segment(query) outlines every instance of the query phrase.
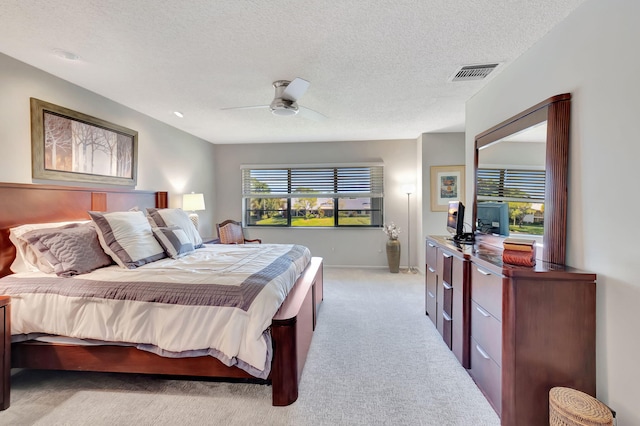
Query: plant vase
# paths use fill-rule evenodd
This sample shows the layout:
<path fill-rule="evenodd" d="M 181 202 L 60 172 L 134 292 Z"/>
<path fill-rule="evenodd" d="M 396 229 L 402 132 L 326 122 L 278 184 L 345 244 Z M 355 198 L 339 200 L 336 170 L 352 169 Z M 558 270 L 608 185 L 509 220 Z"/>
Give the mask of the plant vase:
<path fill-rule="evenodd" d="M 399 268 L 401 248 L 400 243 L 398 239 L 389 239 L 386 244 L 386 250 L 388 262 L 389 269 L 391 273 L 399 273 Z"/>

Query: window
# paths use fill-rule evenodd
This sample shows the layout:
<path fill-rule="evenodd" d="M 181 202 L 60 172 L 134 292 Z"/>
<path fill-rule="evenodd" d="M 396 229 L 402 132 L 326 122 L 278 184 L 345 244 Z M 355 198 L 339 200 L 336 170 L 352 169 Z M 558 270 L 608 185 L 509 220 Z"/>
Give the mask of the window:
<path fill-rule="evenodd" d="M 250 226 L 328 227 L 382 227 L 383 197 L 383 165 L 355 165 L 353 166 L 315 166 L 262 168 L 258 166 L 246 166 L 242 168 L 243 208 L 245 225 Z"/>
<path fill-rule="evenodd" d="M 479 168 L 477 175 L 477 202 L 488 201 L 508 202 L 509 207 L 510 233 L 536 235 L 544 235 L 545 170 L 531 170 L 500 168 Z"/>

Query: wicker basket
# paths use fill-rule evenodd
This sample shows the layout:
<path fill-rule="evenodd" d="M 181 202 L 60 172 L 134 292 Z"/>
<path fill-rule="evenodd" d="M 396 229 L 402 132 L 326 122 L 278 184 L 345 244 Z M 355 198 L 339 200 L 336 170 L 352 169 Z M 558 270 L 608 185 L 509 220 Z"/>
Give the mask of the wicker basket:
<path fill-rule="evenodd" d="M 564 387 L 553 387 L 549 393 L 549 417 L 551 426 L 590 426 L 613 425 L 613 416 L 611 410 L 604 404 L 588 394 L 572 389 Z"/>

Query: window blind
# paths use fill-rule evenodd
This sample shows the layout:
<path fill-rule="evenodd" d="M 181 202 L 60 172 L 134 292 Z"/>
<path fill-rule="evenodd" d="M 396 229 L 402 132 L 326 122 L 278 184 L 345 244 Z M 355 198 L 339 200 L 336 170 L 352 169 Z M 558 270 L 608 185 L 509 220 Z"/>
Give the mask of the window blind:
<path fill-rule="evenodd" d="M 242 168 L 242 198 L 250 198 L 315 197 L 321 196 L 329 198 L 344 197 L 383 197 L 384 170 L 380 164 L 375 166 L 312 167 L 278 168 Z"/>
<path fill-rule="evenodd" d="M 544 203 L 545 191 L 545 170 L 525 170 L 502 168 L 479 168 L 477 175 L 477 199 L 482 200 L 509 201 L 522 202 L 539 202 Z"/>

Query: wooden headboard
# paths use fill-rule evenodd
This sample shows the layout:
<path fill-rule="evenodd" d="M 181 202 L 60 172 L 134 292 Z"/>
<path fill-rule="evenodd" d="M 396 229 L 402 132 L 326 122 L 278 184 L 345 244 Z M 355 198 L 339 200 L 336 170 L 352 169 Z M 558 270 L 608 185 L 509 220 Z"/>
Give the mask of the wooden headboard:
<path fill-rule="evenodd" d="M 137 207 L 141 210 L 154 207 L 163 208 L 168 207 L 168 192 L 139 191 L 114 188 L 87 188 L 32 184 L 0 183 L 0 277 L 10 274 L 10 266 L 15 257 L 15 248 L 9 239 L 9 229 L 22 224 L 52 222 L 75 220 L 89 220 L 88 211 L 122 211 Z"/>

